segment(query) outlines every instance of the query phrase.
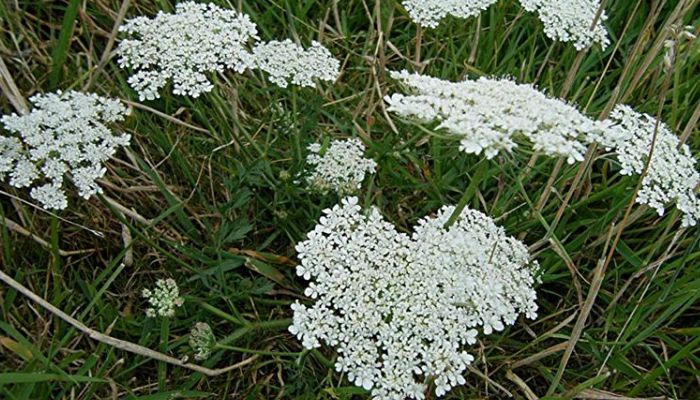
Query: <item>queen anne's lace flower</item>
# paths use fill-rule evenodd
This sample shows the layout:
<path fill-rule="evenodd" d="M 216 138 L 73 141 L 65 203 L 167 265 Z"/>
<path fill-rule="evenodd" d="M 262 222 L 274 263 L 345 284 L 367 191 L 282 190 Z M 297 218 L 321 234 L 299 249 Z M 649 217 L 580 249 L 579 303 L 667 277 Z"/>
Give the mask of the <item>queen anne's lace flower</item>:
<path fill-rule="evenodd" d="M 355 197 L 350 197 L 325 212 L 315 229 L 296 247 L 302 264 L 297 267 L 297 274 L 310 282 L 304 294 L 316 301 L 313 305 L 293 304 L 294 318 L 289 330 L 310 350 L 324 344 L 338 348 L 336 368 L 357 385 L 371 391 L 375 399 L 423 399 L 429 378 L 435 378 L 436 394 L 441 396 L 453 387 L 464 383 L 463 372 L 474 358 L 465 349 L 475 342 L 479 327 L 487 334 L 513 323 L 521 312 L 534 319 L 537 311 L 534 272 L 538 263 L 529 261 L 528 249 L 520 242 L 510 237 L 487 216 L 477 211 L 464 210 L 451 228 L 443 228 L 455 207 L 443 207 L 436 216 L 422 219 L 411 236 L 398 232 L 374 207 L 364 216 Z"/>
<path fill-rule="evenodd" d="M 593 26 L 597 11 L 600 5 L 600 0 L 520 0 L 523 7 L 529 12 L 537 12 L 544 26 L 545 33 L 550 39 L 566 42 L 573 42 L 575 47 L 579 50 L 598 42 L 604 49 L 609 43 L 607 33 L 602 23 L 607 18 L 604 11 L 595 26 Z M 466 18 L 476 16 L 498 0 L 404 0 L 403 4 L 414 21 L 422 26 L 435 28 L 444 17 L 450 15 L 460 18 Z"/>
<path fill-rule="evenodd" d="M 593 43 L 599 43 L 604 50 L 609 43 L 606 30 L 602 23 L 607 19 L 606 13 L 602 12 L 595 26 L 593 26 L 600 4 L 600 0 L 520 0 L 521 5 L 528 11 L 537 13 L 544 26 L 545 33 L 550 39 L 566 42 L 573 42 L 576 49 L 581 50 L 589 46 Z"/>
<path fill-rule="evenodd" d="M 377 165 L 375 161 L 364 157 L 364 146 L 357 137 L 344 140 L 336 140 L 331 142 L 324 154 L 321 154 L 322 146 L 318 143 L 314 143 L 308 146 L 309 154 L 306 159 L 306 163 L 312 168 L 306 178 L 308 186 L 322 192 L 332 190 L 342 195 L 354 193 L 360 189 L 366 174 L 374 174 Z"/>
<path fill-rule="evenodd" d="M 165 317 L 169 318 L 174 316 L 176 308 L 181 307 L 184 303 L 184 299 L 180 296 L 178 287 L 174 279 L 170 278 L 166 279 L 161 279 L 157 280 L 155 289 L 143 289 L 142 296 L 147 299 L 150 306 L 146 311 L 147 317 Z"/>
<path fill-rule="evenodd" d="M 455 83 L 404 71 L 391 73 L 392 77 L 406 85 L 413 94 L 409 95 L 395 94 L 385 97 L 389 106 L 388 110 L 404 117 L 412 117 L 424 122 L 439 122 L 438 128 L 443 128 L 461 138 L 460 149 L 467 153 L 479 154 L 483 152 L 490 160 L 502 150 L 510 151 L 515 148 L 518 136 L 528 139 L 536 150 L 548 155 L 566 157 L 569 164 L 582 160 L 587 146 L 581 141 L 587 136 L 605 131 L 607 124 L 595 121 L 582 114 L 574 107 L 558 99 L 550 98 L 530 85 L 518 84 L 508 79 L 495 79 L 481 78 L 475 81 L 467 80 Z"/>
<path fill-rule="evenodd" d="M 675 202 L 677 207 L 683 214 L 682 225 L 686 227 L 695 225 L 700 218 L 700 200 L 696 193 L 700 180 L 700 174 L 696 169 L 696 161 L 687 145 L 680 145 L 680 141 L 667 125 L 646 114 L 639 113 L 627 106 L 621 105 L 615 108 L 610 117 L 616 124 L 615 128 L 626 135 L 622 139 L 618 138 L 615 142 L 605 144 L 616 149 L 616 154 L 622 168 L 621 173 L 624 175 L 641 174 L 648 161 L 655 130 L 657 132 L 651 159 L 647 172 L 642 181 L 642 187 L 638 193 L 637 202 L 648 205 L 656 210 L 659 215 L 664 214 L 666 204 Z"/>
<path fill-rule="evenodd" d="M 33 111 L 25 115 L 7 115 L 2 117 L 2 122 L 7 130 L 19 136 L 0 137 L 0 180 L 9 174 L 11 185 L 19 188 L 33 186 L 29 195 L 48 209 L 63 209 L 67 207 L 67 197 L 63 187 L 64 176 L 69 173 L 81 197 L 87 198 L 102 191 L 95 181 L 107 172 L 103 165 L 116 151 L 119 146 L 128 146 L 131 137 L 126 134 L 116 135 L 105 125 L 123 120 L 129 111 L 121 102 L 90 94 L 71 91 L 64 94 L 60 92 L 33 96 L 30 100 L 35 106 Z"/>
<path fill-rule="evenodd" d="M 594 120 L 582 114 L 574 107 L 558 99 L 549 98 L 529 85 L 520 85 L 506 79 L 498 80 L 483 78 L 454 83 L 434 78 L 403 72 L 391 72 L 393 77 L 406 85 L 414 93 L 410 95 L 395 94 L 386 97 L 390 111 L 425 122 L 439 122 L 438 129 L 443 128 L 461 138 L 460 149 L 466 153 L 483 154 L 490 159 L 504 149 L 509 151 L 516 147 L 516 139 L 520 134 L 533 143 L 533 148 L 547 155 L 567 157 L 569 163 L 582 160 L 584 151 L 589 144 L 596 143 L 615 153 L 621 165 L 623 175 L 641 174 L 648 159 L 657 122 L 654 117 L 636 112 L 628 106 L 621 105 L 615 108 L 610 118 L 602 121 Z M 678 139 L 668 126 L 659 122 L 653 157 L 637 198 L 637 203 L 649 205 L 662 216 L 667 204 L 674 202 L 683 215 L 682 226 L 694 226 L 700 218 L 700 200 L 696 193 L 700 180 L 700 173 L 695 169 L 696 161 L 686 144 L 681 146 Z"/>
<path fill-rule="evenodd" d="M 174 14 L 159 12 L 153 19 L 138 17 L 126 22 L 119 30 L 135 38 L 122 40 L 118 48 L 120 66 L 133 68 L 136 72 L 129 78 L 129 83 L 139 94 L 141 100 L 158 98 L 160 89 L 170 81 L 174 82 L 173 94 L 197 96 L 214 88 L 206 74 L 230 69 L 240 73 L 250 68 L 259 68 L 268 73 L 272 82 L 284 88 L 290 81 L 301 86 L 315 86 L 313 79 L 334 81 L 339 73 L 339 61 L 332 57 L 331 53 L 317 41 L 307 50 L 287 40 L 282 42 L 274 41 L 258 44 L 252 53 L 248 48 L 258 41 L 257 28 L 248 15 L 221 8 L 211 3 L 207 4 L 188 1 L 178 4 Z"/>
<path fill-rule="evenodd" d="M 312 46 L 305 50 L 300 46 L 288 39 L 283 41 L 272 41 L 260 44 L 253 50 L 256 66 L 267 73 L 271 82 L 281 87 L 287 87 L 288 82 L 304 87 L 315 87 L 314 79 L 333 82 L 339 75 L 340 62 L 332 56 L 329 50 L 316 41 L 312 41 Z"/>
<path fill-rule="evenodd" d="M 498 0 L 404 0 L 402 4 L 406 9 L 413 20 L 417 23 L 422 26 L 433 28 L 437 27 L 440 21 L 448 15 L 454 16 L 458 18 L 467 18 L 476 16 L 493 4 Z"/>
<path fill-rule="evenodd" d="M 210 91 L 214 87 L 204 73 L 216 71 L 222 72 L 226 67 L 240 73 L 253 66 L 254 60 L 247 48 L 250 42 L 257 39 L 257 28 L 247 15 L 231 10 L 223 9 L 211 3 L 182 2 L 177 5 L 174 15 L 160 11 L 152 20 L 146 17 L 137 17 L 128 21 L 120 27 L 120 31 L 136 38 L 123 40 L 118 47 L 119 60 L 121 67 L 131 67 L 137 72 L 129 78 L 129 83 L 139 94 L 141 100 L 158 98 L 160 89 L 171 79 L 174 85 L 173 93 L 198 97 L 201 93 Z"/>

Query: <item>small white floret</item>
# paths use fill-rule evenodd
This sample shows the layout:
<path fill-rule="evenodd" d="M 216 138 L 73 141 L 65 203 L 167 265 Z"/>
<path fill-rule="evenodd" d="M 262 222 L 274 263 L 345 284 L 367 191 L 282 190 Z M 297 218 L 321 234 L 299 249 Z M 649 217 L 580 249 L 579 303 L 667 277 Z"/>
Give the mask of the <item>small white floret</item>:
<path fill-rule="evenodd" d="M 309 153 L 305 161 L 311 168 L 306 178 L 307 184 L 313 189 L 321 192 L 334 191 L 342 195 L 352 194 L 360 189 L 366 175 L 374 173 L 377 165 L 375 161 L 364 156 L 365 147 L 357 137 L 344 140 L 333 140 L 323 154 L 321 154 L 322 146 L 318 143 L 314 143 L 308 146 Z"/>
<path fill-rule="evenodd" d="M 174 279 L 169 278 L 167 279 L 160 279 L 156 281 L 155 288 L 151 289 L 143 289 L 142 296 L 147 299 L 150 306 L 146 311 L 147 317 L 165 317 L 169 318 L 175 315 L 176 308 L 181 307 L 184 303 L 184 299 L 180 296 L 179 289 Z"/>
<path fill-rule="evenodd" d="M 270 81 L 280 87 L 287 87 L 289 83 L 303 87 L 316 87 L 315 80 L 332 82 L 336 80 L 339 74 L 340 62 L 332 56 L 329 50 L 316 41 L 312 42 L 312 46 L 306 50 L 288 39 L 283 41 L 271 41 L 257 45 L 253 51 L 256 67 L 267 73 Z"/>

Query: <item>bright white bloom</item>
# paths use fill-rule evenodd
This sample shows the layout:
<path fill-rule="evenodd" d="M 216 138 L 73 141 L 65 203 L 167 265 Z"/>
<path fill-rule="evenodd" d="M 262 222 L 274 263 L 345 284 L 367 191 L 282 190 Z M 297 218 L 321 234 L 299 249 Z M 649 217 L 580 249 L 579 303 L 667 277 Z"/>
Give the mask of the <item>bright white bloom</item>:
<path fill-rule="evenodd" d="M 175 314 L 175 308 L 183 306 L 184 300 L 180 295 L 178 286 L 173 278 L 161 279 L 156 281 L 156 287 L 153 289 L 143 289 L 142 296 L 147 299 L 150 306 L 145 313 L 149 317 L 173 317 Z"/>
<path fill-rule="evenodd" d="M 570 164 L 581 160 L 588 145 L 595 143 L 615 153 L 621 165 L 623 175 L 641 174 L 650 153 L 652 140 L 657 122 L 654 117 L 636 112 L 628 106 L 621 105 L 615 108 L 610 118 L 603 121 L 593 120 L 561 100 L 547 97 L 530 85 L 520 85 L 506 79 L 497 80 L 484 78 L 478 80 L 453 83 L 435 78 L 404 72 L 391 72 L 393 77 L 407 86 L 414 94 L 409 95 L 395 94 L 386 97 L 389 111 L 424 122 L 439 122 L 438 129 L 444 129 L 460 137 L 460 149 L 466 153 L 483 154 L 490 159 L 504 149 L 509 151 L 516 147 L 517 138 L 521 136 L 529 140 L 535 150 L 551 156 L 564 156 Z M 696 192 L 700 182 L 700 173 L 695 169 L 696 162 L 687 145 L 681 146 L 679 140 L 668 126 L 660 122 L 652 160 L 636 202 L 653 207 L 662 216 L 668 203 L 674 203 L 683 214 L 682 226 L 694 226 L 700 218 L 700 200 Z"/>
<path fill-rule="evenodd" d="M 51 183 L 32 188 L 29 195 L 48 209 L 65 209 L 68 205 L 68 200 L 60 185 Z"/>
<path fill-rule="evenodd" d="M 534 272 L 538 266 L 529 260 L 527 248 L 520 242 L 510 237 L 487 216 L 477 211 L 464 210 L 454 225 L 445 230 L 444 226 L 455 207 L 443 207 L 436 216 L 421 219 L 411 236 L 399 232 L 373 207 L 366 216 L 359 207 L 357 197 L 350 197 L 325 212 L 315 229 L 308 234 L 307 240 L 296 245 L 301 263 L 297 268 L 297 274 L 310 282 L 304 294 L 316 301 L 313 305 L 293 304 L 294 318 L 289 330 L 309 349 L 325 345 L 336 347 L 339 355 L 336 364 L 337 371 L 346 373 L 350 381 L 372 392 L 374 399 L 423 399 L 428 379 L 434 378 L 438 397 L 456 386 L 466 383 L 462 373 L 474 358 L 465 349 L 475 342 L 480 327 L 486 335 L 514 323 L 520 313 L 534 319 L 537 311 Z"/>
<path fill-rule="evenodd" d="M 36 95 L 29 99 L 34 105 L 34 110 L 25 115 L 6 115 L 1 118 L 6 130 L 18 136 L 0 137 L 0 180 L 9 174 L 11 185 L 19 188 L 32 187 L 29 195 L 48 209 L 63 209 L 67 207 L 67 197 L 63 187 L 64 176 L 69 173 L 81 197 L 87 198 L 102 191 L 95 181 L 107 172 L 103 165 L 116 151 L 120 146 L 128 146 L 130 139 L 128 134 L 115 135 L 106 125 L 120 121 L 128 114 L 128 110 L 121 102 L 91 94 L 71 91 L 64 94 L 60 92 Z"/>
<path fill-rule="evenodd" d="M 573 42 L 575 47 L 580 51 L 594 43 L 599 43 L 604 49 L 609 43 L 607 32 L 602 23 L 607 17 L 603 11 L 596 25 L 591 29 L 598 9 L 600 5 L 600 0 L 520 0 L 522 6 L 528 11 L 537 12 L 544 26 L 545 34 L 551 39 L 566 42 Z M 444 17 L 450 15 L 460 18 L 475 17 L 498 0 L 404 0 L 403 4 L 414 21 L 422 26 L 435 28 Z"/>
<path fill-rule="evenodd" d="M 247 15 L 231 10 L 221 8 L 211 3 L 197 3 L 189 1 L 177 4 L 175 14 L 160 12 L 152 19 L 142 16 L 129 20 L 119 28 L 134 39 L 122 40 L 118 48 L 120 67 L 131 67 L 137 72 L 128 79 L 130 84 L 139 94 L 141 100 L 158 98 L 160 89 L 169 81 L 173 82 L 173 93 L 198 97 L 201 93 L 210 91 L 214 87 L 206 75 L 207 72 L 221 72 L 225 69 L 231 69 L 240 73 L 253 66 L 253 58 L 247 47 L 251 41 L 258 39 L 256 26 Z"/>
<path fill-rule="evenodd" d="M 659 215 L 663 215 L 667 204 L 675 201 L 676 207 L 683 213 L 682 226 L 695 226 L 700 217 L 700 197 L 695 193 L 700 184 L 700 174 L 696 169 L 696 161 L 687 145 L 680 145 L 680 141 L 667 125 L 646 114 L 639 113 L 624 105 L 620 105 L 615 108 L 610 117 L 616 124 L 615 128 L 626 134 L 622 141 L 618 139 L 615 147 L 617 157 L 621 165 L 623 175 L 641 174 L 648 161 L 655 130 L 657 131 L 652 156 L 647 173 L 642 182 L 642 186 L 637 198 L 638 203 L 648 205 L 656 210 Z"/>
<path fill-rule="evenodd" d="M 202 361 L 208 359 L 216 343 L 216 340 L 212 329 L 209 324 L 201 322 L 197 322 L 190 332 L 189 345 L 195 352 L 195 360 Z"/>
<path fill-rule="evenodd" d="M 364 157 L 364 145 L 357 137 L 344 140 L 333 140 L 323 154 L 321 154 L 322 146 L 318 143 L 314 143 L 308 146 L 309 154 L 305 160 L 311 169 L 306 179 L 309 186 L 322 192 L 332 190 L 342 195 L 350 194 L 359 190 L 366 174 L 374 174 L 377 165 L 375 161 Z"/>
<path fill-rule="evenodd" d="M 402 4 L 406 9 L 413 20 L 415 22 L 422 26 L 433 28 L 437 27 L 440 21 L 448 15 L 451 15 L 458 18 L 466 18 L 478 16 L 484 10 L 498 1 L 496 0 L 404 0 Z"/>
<path fill-rule="evenodd" d="M 253 51 L 256 67 L 266 72 L 269 76 L 270 81 L 282 88 L 287 87 L 289 82 L 304 87 L 315 87 L 314 79 L 332 82 L 336 80 L 339 74 L 340 62 L 332 56 L 329 50 L 316 41 L 312 41 L 312 46 L 306 50 L 288 39 L 283 41 L 271 41 L 257 45 Z"/>
<path fill-rule="evenodd" d="M 502 150 L 510 151 L 517 146 L 518 138 L 524 138 L 531 142 L 534 149 L 548 155 L 566 157 L 569 164 L 582 160 L 587 147 L 582 141 L 586 136 L 602 132 L 606 129 L 606 124 L 595 121 L 582 114 L 574 107 L 561 100 L 548 97 L 530 85 L 518 84 L 508 79 L 491 79 L 483 77 L 477 80 L 467 80 L 457 83 L 403 71 L 390 73 L 392 77 L 407 86 L 412 95 L 394 94 L 385 98 L 391 111 L 403 117 L 411 117 L 423 122 L 439 122 L 438 129 L 444 129 L 460 137 L 460 150 L 472 154 L 485 154 L 490 160 Z"/>
<path fill-rule="evenodd" d="M 239 73 L 251 68 L 259 68 L 268 73 L 271 81 L 281 87 L 286 87 L 289 82 L 302 86 L 315 86 L 314 79 L 334 81 L 339 74 L 340 63 L 331 55 L 330 51 L 317 42 L 313 42 L 311 47 L 306 50 L 288 40 L 259 43 L 252 52 L 248 49 L 258 42 L 257 28 L 248 15 L 219 7 L 211 3 L 197 3 L 189 1 L 177 4 L 174 14 L 159 12 L 154 18 L 140 17 L 129 20 L 119 29 L 134 38 L 122 40 L 118 48 L 120 67 L 131 67 L 136 71 L 128 80 L 130 84 L 139 94 L 140 100 L 159 98 L 159 92 L 169 81 L 173 82 L 173 94 L 197 97 L 202 93 L 211 91 L 213 85 L 206 74 L 229 69 Z"/>
<path fill-rule="evenodd" d="M 545 34 L 551 39 L 564 42 L 572 42 L 577 50 L 581 50 L 596 42 L 604 49 L 610 43 L 603 23 L 608 17 L 603 11 L 594 27 L 593 23 L 600 6 L 600 0 L 520 0 L 521 5 L 528 11 L 537 13 L 544 26 Z"/>

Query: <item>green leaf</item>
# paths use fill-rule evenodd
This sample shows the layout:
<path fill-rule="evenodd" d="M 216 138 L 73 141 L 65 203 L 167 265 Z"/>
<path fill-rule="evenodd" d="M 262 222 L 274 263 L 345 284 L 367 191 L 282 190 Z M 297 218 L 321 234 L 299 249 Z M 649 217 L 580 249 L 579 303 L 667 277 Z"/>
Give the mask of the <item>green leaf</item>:
<path fill-rule="evenodd" d="M 253 228 L 253 227 L 246 218 L 241 218 L 231 223 L 226 223 L 222 224 L 221 228 L 218 234 L 219 240 L 221 245 L 228 245 L 232 243 L 236 242 L 246 237 L 246 236 Z"/>
<path fill-rule="evenodd" d="M 211 393 L 199 391 L 185 391 L 176 390 L 172 391 L 163 392 L 142 396 L 130 396 L 126 397 L 126 400 L 164 400 L 181 399 L 204 398 L 213 396 L 213 394 Z"/>
<path fill-rule="evenodd" d="M 246 267 L 260 274 L 286 288 L 290 288 L 289 284 L 287 283 L 284 275 L 280 271 L 268 264 L 261 261 L 250 258 L 246 258 Z"/>
<path fill-rule="evenodd" d="M 215 266 L 196 273 L 196 274 L 188 279 L 188 282 L 190 282 L 202 279 L 206 279 L 212 277 L 223 277 L 224 273 L 232 271 L 238 268 L 244 264 L 244 259 L 239 257 L 235 258 L 225 259 L 215 264 Z"/>
<path fill-rule="evenodd" d="M 0 337 L 0 345 L 1 345 L 19 356 L 26 361 L 32 360 L 33 356 L 31 350 L 14 340 L 8 337 Z"/>
<path fill-rule="evenodd" d="M 107 380 L 86 376 L 68 375 L 64 376 L 56 374 L 38 373 L 23 373 L 14 372 L 10 373 L 0 373 L 0 384 L 32 383 L 37 382 L 48 382 L 53 381 L 68 382 L 72 382 L 76 383 L 80 382 L 101 383 L 107 383 Z"/>
<path fill-rule="evenodd" d="M 71 0 L 65 13 L 58 41 L 52 53 L 52 66 L 50 78 L 50 88 L 56 89 L 62 76 L 62 67 L 64 66 L 68 51 L 71 37 L 72 37 L 75 24 L 77 17 L 80 0 Z"/>

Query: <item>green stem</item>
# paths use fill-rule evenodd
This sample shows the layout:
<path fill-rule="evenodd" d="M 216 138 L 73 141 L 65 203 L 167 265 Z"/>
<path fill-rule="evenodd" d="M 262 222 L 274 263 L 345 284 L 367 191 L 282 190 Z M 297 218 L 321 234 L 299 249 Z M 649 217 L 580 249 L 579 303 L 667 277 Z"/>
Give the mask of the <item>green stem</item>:
<path fill-rule="evenodd" d="M 482 181 L 486 173 L 488 164 L 484 161 L 480 161 L 478 168 L 469 185 L 464 192 L 458 204 L 446 223 L 443 228 L 447 229 L 451 227 L 457 220 L 468 203 L 475 194 L 481 181 Z"/>
<path fill-rule="evenodd" d="M 160 351 L 163 353 L 167 353 L 168 347 L 169 332 L 170 320 L 167 318 L 162 318 L 161 322 L 160 337 Z M 158 362 L 158 376 L 159 390 L 163 391 L 166 389 L 167 375 L 167 364 L 163 362 Z"/>
<path fill-rule="evenodd" d="M 246 326 L 248 322 L 240 320 L 232 315 L 229 314 L 203 301 L 199 300 L 197 302 L 198 306 L 207 311 L 213 314 L 229 321 L 237 325 Z"/>
<path fill-rule="evenodd" d="M 326 357 L 317 349 L 314 349 L 309 352 L 317 359 L 325 366 L 330 369 L 334 369 L 335 365 L 333 361 L 330 360 Z"/>
<path fill-rule="evenodd" d="M 53 283 L 55 288 L 61 287 L 61 265 L 60 242 L 60 221 L 57 215 L 52 215 L 50 224 L 51 234 L 51 272 Z"/>
<path fill-rule="evenodd" d="M 302 354 L 299 352 L 279 352 L 260 350 L 239 347 L 220 344 L 216 344 L 215 348 L 230 350 L 243 353 L 255 354 L 259 355 L 282 356 L 287 356 L 296 357 Z"/>
<path fill-rule="evenodd" d="M 217 345 L 226 345 L 254 331 L 275 330 L 285 329 L 292 324 L 292 319 L 283 319 L 281 320 L 277 320 L 257 322 L 251 323 L 248 325 L 238 329 L 228 336 L 222 339 Z"/>
<path fill-rule="evenodd" d="M 288 306 L 294 301 L 290 300 L 284 300 L 268 299 L 256 297 L 253 297 L 253 300 L 257 303 L 269 305 L 275 305 Z"/>

